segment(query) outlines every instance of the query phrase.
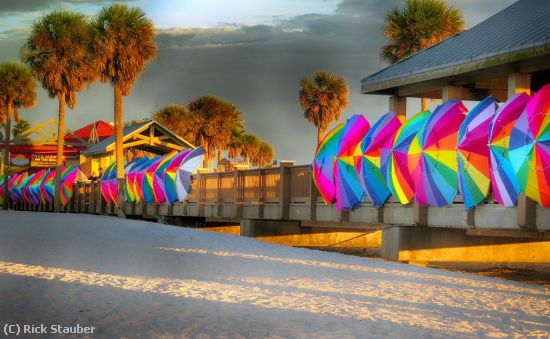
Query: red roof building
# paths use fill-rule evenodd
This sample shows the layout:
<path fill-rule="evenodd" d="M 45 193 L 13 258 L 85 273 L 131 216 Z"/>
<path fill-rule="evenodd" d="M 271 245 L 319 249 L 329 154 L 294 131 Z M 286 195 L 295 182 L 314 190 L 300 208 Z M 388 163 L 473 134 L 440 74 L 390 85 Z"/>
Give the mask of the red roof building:
<path fill-rule="evenodd" d="M 65 142 L 72 143 L 80 143 L 84 142 L 86 143 L 93 144 L 101 141 L 110 136 L 114 135 L 115 131 L 114 126 L 107 122 L 102 120 L 98 120 L 79 129 L 69 134 L 64 137 Z"/>

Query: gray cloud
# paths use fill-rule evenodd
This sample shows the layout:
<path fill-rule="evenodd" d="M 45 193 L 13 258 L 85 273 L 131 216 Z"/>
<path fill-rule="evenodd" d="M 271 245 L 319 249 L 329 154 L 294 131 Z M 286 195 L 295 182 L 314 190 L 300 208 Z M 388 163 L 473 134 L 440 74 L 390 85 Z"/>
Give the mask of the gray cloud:
<path fill-rule="evenodd" d="M 211 93 L 231 101 L 244 112 L 247 128 L 274 145 L 278 158 L 293 159 L 301 163 L 309 162 L 313 154 L 316 129 L 303 118 L 297 96 L 299 80 L 322 68 L 343 75 L 351 88 L 350 104 L 343 117 L 358 113 L 365 114 L 372 123 L 387 110 L 387 97 L 360 95 L 360 79 L 387 65 L 380 59 L 379 49 L 386 42 L 383 35 L 384 15 L 388 9 L 403 2 L 396 0 L 343 0 L 333 15 L 310 14 L 287 18 L 273 18 L 273 25 L 240 26 L 236 25 L 207 29 L 184 29 L 178 28 L 158 30 L 157 39 L 160 48 L 157 60 L 150 64 L 136 85 L 131 96 L 124 98 L 124 113 L 127 120 L 147 116 L 164 105 L 174 102 L 184 103 L 200 95 Z M 96 119 L 112 120 L 112 88 L 97 82 L 78 95 L 79 103 L 75 111 L 67 111 L 67 125 L 74 129 Z M 35 123 L 56 115 L 58 105 L 41 90 L 37 107 L 21 113 Z M 23 39 L 15 36 L 0 38 L 0 61 L 17 58 Z M 490 4 L 478 9 L 473 2 L 463 7 L 468 18 L 475 12 L 475 17 L 482 18 L 494 13 L 496 9 L 505 7 L 500 0 L 491 0 Z M 409 107 L 411 114 L 420 106 L 414 101 Z"/>
<path fill-rule="evenodd" d="M 82 4 L 102 5 L 113 2 L 112 0 L 0 0 L 0 15 L 4 15 L 16 13 L 21 13 L 38 11 L 49 10 L 47 9 L 57 8 L 69 5 L 75 6 Z M 135 0 L 117 0 L 118 2 L 133 1 Z"/>

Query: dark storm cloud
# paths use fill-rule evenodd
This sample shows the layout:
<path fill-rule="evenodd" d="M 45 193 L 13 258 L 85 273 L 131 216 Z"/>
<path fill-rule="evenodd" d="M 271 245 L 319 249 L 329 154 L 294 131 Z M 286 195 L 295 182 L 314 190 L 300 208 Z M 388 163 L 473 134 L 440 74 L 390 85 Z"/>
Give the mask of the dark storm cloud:
<path fill-rule="evenodd" d="M 95 5 L 102 5 L 113 1 L 108 0 L 0 0 L 0 15 L 4 15 L 18 13 L 22 13 L 46 10 L 53 8 L 57 8 L 61 6 L 70 5 L 88 4 Z M 117 0 L 119 2 L 132 1 L 134 0 Z"/>
<path fill-rule="evenodd" d="M 150 64 L 144 74 L 136 84 L 131 96 L 124 99 L 124 113 L 127 120 L 147 116 L 164 105 L 174 102 L 184 103 L 195 97 L 209 93 L 217 95 L 232 102 L 244 112 L 247 129 L 273 144 L 279 159 L 293 159 L 301 163 L 310 161 L 314 150 L 315 128 L 304 119 L 298 101 L 297 93 L 300 79 L 312 75 L 321 68 L 344 75 L 351 89 L 350 104 L 343 117 L 358 113 L 365 114 L 372 122 L 387 110 L 387 97 L 360 95 L 360 79 L 386 66 L 379 56 L 380 47 L 386 42 L 383 35 L 384 15 L 389 8 L 404 3 L 398 0 L 343 0 L 332 15 L 307 14 L 288 18 L 273 18 L 270 25 L 238 26 L 204 29 L 164 29 L 158 31 L 157 40 L 160 48 L 157 60 Z M 78 96 L 79 103 L 75 111 L 67 114 L 68 127 L 75 128 L 95 119 L 112 120 L 112 89 L 107 85 L 95 84 Z M 45 116 L 56 116 L 57 104 L 42 91 L 36 108 L 22 113 L 35 122 L 46 120 Z M 24 40 L 15 36 L 0 38 L 0 60 L 17 58 L 19 49 Z M 467 18 L 474 12 L 477 18 L 484 18 L 482 11 L 496 12 L 495 5 L 502 9 L 501 0 L 493 0 L 477 9 L 472 1 L 463 6 Z"/>

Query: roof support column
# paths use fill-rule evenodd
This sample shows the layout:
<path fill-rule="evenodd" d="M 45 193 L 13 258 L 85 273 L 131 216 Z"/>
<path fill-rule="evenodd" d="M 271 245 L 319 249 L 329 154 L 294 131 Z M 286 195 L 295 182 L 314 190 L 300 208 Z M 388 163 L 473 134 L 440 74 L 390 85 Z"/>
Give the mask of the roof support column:
<path fill-rule="evenodd" d="M 462 89 L 463 88 L 449 85 L 448 86 L 444 86 L 442 92 L 442 101 L 445 102 L 449 101 L 453 99 L 457 99 L 461 100 L 462 98 Z"/>
<path fill-rule="evenodd" d="M 405 122 L 406 118 L 406 97 L 396 96 L 391 96 L 389 99 L 389 109 L 390 111 L 394 111 L 398 116 L 401 121 L 401 122 Z"/>
<path fill-rule="evenodd" d="M 532 229 L 536 229 L 536 202 L 526 197 L 523 192 L 518 196 L 517 211 L 517 223 L 520 228 Z M 530 74 L 511 73 L 508 77 L 508 98 L 509 98 L 518 93 L 524 93 L 531 94 L 530 81 Z"/>
<path fill-rule="evenodd" d="M 524 92 L 530 95 L 531 94 L 530 83 L 530 74 L 513 73 L 508 75 L 508 98 L 515 94 Z"/>

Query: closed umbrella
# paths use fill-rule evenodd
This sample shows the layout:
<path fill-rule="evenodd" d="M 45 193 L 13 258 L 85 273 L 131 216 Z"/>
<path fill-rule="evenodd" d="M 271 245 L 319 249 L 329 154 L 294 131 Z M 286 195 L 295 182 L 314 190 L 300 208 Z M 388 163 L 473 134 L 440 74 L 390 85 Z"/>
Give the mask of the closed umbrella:
<path fill-rule="evenodd" d="M 355 209 L 359 207 L 364 197 L 365 192 L 361 185 L 357 171 L 358 164 L 362 156 L 361 147 L 361 142 L 370 128 L 370 124 L 363 115 L 354 115 L 347 120 L 339 140 L 335 164 L 334 165 L 334 176 L 336 199 L 336 208 L 338 211 L 343 210 Z"/>
<path fill-rule="evenodd" d="M 459 129 L 457 150 L 458 152 L 458 180 L 459 188 L 464 204 L 465 209 L 469 210 L 474 208 L 479 204 L 488 196 L 490 188 L 489 151 L 488 143 L 489 133 L 489 129 L 498 107 L 495 101 L 492 97 L 488 97 L 475 106 L 467 115 Z"/>
<path fill-rule="evenodd" d="M 525 193 L 527 197 L 537 202 L 544 207 L 550 207 L 550 114 L 547 113 L 550 109 L 550 85 L 545 85 L 532 97 L 521 115 L 518 119 L 510 135 L 509 158 L 521 188 Z"/>
<path fill-rule="evenodd" d="M 428 111 L 418 113 L 406 121 L 397 131 L 391 147 L 382 150 L 381 170 L 384 176 L 386 182 L 393 196 L 402 204 L 409 204 L 412 200 L 414 196 L 414 182 L 411 174 L 411 170 L 417 167 L 419 158 L 413 158 L 409 157 L 409 151 L 411 144 L 418 132 L 424 125 L 431 112 Z"/>
<path fill-rule="evenodd" d="M 424 126 L 415 138 L 409 151 L 413 158 L 419 157 L 419 166 L 411 172 L 415 184 L 415 197 L 419 204 L 442 207 L 452 203 L 458 191 L 457 169 L 457 152 L 458 130 L 466 115 L 467 109 L 460 100 L 452 100 L 439 105 L 436 109 L 428 118 Z"/>
<path fill-rule="evenodd" d="M 345 123 L 340 123 L 329 132 L 325 136 L 319 144 L 316 151 L 312 166 L 313 180 L 325 204 L 330 204 L 334 203 L 336 196 L 336 190 L 334 180 L 334 164 L 338 149 L 338 145 Z"/>
<path fill-rule="evenodd" d="M 359 179 L 363 188 L 375 207 L 378 207 L 385 203 L 391 194 L 381 169 L 383 161 L 388 161 L 388 157 L 382 157 L 383 150 L 391 148 L 395 135 L 402 124 L 401 121 L 395 112 L 388 112 L 381 117 L 372 127 L 367 133 L 361 144 L 362 157 L 359 162 Z"/>
<path fill-rule="evenodd" d="M 183 202 L 191 191 L 191 175 L 196 169 L 203 161 L 204 156 L 205 152 L 204 148 L 200 146 L 187 154 L 182 161 L 176 173 L 176 190 L 178 197 L 178 202 Z"/>
<path fill-rule="evenodd" d="M 520 185 L 508 156 L 510 136 L 513 127 L 530 99 L 529 95 L 522 93 L 513 96 L 499 108 L 492 122 L 489 134 L 490 168 L 491 184 L 494 200 L 504 206 L 511 207 L 516 205 L 518 196 L 520 191 Z"/>

